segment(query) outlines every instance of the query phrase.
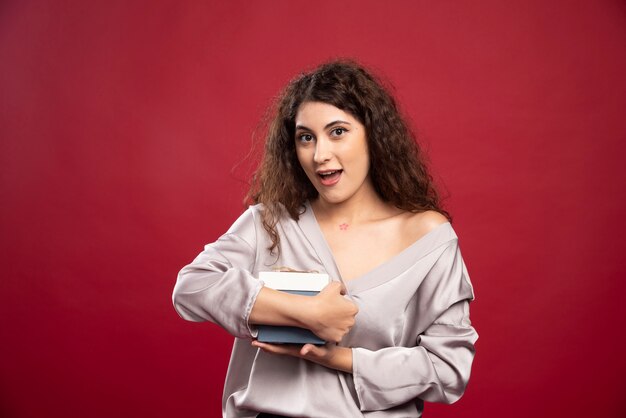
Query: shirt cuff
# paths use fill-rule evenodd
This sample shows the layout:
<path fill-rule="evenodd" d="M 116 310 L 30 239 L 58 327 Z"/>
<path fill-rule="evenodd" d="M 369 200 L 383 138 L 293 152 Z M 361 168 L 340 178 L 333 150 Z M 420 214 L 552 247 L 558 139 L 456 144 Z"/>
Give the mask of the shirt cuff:
<path fill-rule="evenodd" d="M 252 294 L 245 308 L 244 313 L 244 318 L 245 326 L 249 333 L 252 338 L 256 338 L 258 334 L 257 327 L 249 322 L 249 318 L 253 307 L 260 292 L 263 287 L 263 281 L 258 280 L 255 286 L 253 289 Z"/>

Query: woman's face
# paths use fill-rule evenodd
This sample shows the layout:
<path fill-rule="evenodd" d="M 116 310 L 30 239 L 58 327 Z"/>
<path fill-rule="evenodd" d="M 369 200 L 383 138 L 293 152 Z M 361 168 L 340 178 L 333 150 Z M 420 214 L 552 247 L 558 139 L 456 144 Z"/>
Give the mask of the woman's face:
<path fill-rule="evenodd" d="M 365 127 L 352 115 L 332 105 L 321 102 L 305 102 L 299 107 L 295 120 L 295 146 L 298 159 L 307 176 L 319 194 L 320 198 L 327 203 L 342 203 L 368 193 L 375 193 L 369 175 L 370 162 Z"/>

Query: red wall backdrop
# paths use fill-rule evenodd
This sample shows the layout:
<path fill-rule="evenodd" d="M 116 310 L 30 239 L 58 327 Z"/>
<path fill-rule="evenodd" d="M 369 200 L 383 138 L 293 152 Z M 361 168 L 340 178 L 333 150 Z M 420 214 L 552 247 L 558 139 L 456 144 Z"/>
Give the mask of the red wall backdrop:
<path fill-rule="evenodd" d="M 252 134 L 272 96 L 300 70 L 335 56 L 352 56 L 384 74 L 394 84 L 401 103 L 428 149 L 437 179 L 442 184 L 477 295 L 471 316 L 480 334 L 473 377 L 465 397 L 453 406 L 428 405 L 427 417 L 626 417 L 624 402 L 626 292 L 624 152 L 626 136 L 626 4 L 622 1 L 409 1 L 403 2 L 189 1 L 3 1 L 0 5 L 0 263 L 0 416 L 5 417 L 217 417 L 232 338 L 214 325 L 188 323 L 178 318 L 170 303 L 177 271 L 223 232 L 241 212 L 248 164 L 231 171 L 250 149 Z"/>

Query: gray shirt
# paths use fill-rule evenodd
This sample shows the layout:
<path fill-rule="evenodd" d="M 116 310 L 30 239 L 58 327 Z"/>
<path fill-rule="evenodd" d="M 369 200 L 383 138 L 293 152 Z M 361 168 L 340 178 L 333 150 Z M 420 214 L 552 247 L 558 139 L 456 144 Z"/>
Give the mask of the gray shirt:
<path fill-rule="evenodd" d="M 268 250 L 270 240 L 261 223 L 262 205 L 251 206 L 216 242 L 207 245 L 194 261 L 181 270 L 173 293 L 174 306 L 181 317 L 191 321 L 212 321 L 236 337 L 226 378 L 223 400 L 223 413 L 226 418 L 255 417 L 260 412 L 269 412 L 286 416 L 319 418 L 358 417 L 421 417 L 424 401 L 451 403 L 460 398 L 468 382 L 474 353 L 474 344 L 478 337 L 469 320 L 469 301 L 474 299 L 472 286 L 458 245 L 457 237 L 450 223 L 439 225 L 393 258 L 360 277 L 345 282 L 349 296 L 359 307 L 356 323 L 339 345 L 353 348 L 353 374 L 341 372 L 299 358 L 269 354 L 251 346 L 249 341 L 257 334 L 254 326 L 248 323 L 250 312 L 263 283 L 257 279 L 259 272 L 285 267 L 306 271 L 311 270 L 329 274 L 334 279 L 341 280 L 341 276 L 308 201 L 298 222 L 285 215 L 277 225 L 281 246 L 280 255 L 271 255 Z"/>

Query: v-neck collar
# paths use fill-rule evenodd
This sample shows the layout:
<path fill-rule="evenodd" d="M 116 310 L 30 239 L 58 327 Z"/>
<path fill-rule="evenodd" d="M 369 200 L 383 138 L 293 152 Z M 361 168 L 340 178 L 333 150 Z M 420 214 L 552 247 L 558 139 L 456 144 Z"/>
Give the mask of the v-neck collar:
<path fill-rule="evenodd" d="M 422 236 L 403 250 L 389 259 L 365 273 L 348 281 L 343 280 L 333 254 L 317 220 L 309 201 L 305 201 L 305 211 L 300 216 L 298 224 L 319 257 L 328 274 L 343 283 L 350 295 L 378 286 L 396 277 L 433 250 L 457 237 L 450 223 L 446 222 L 437 226 Z"/>

